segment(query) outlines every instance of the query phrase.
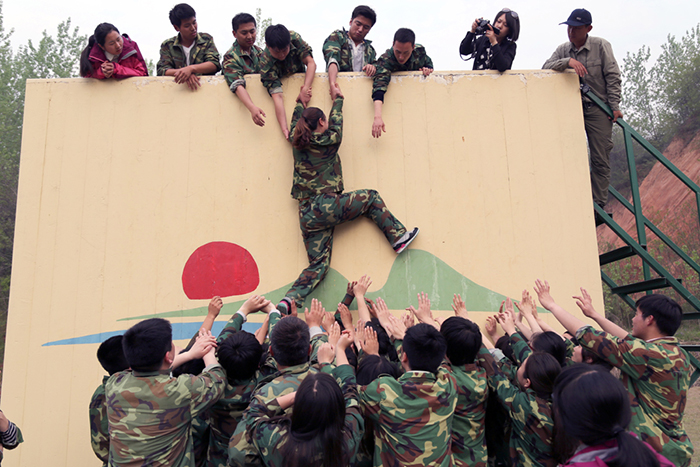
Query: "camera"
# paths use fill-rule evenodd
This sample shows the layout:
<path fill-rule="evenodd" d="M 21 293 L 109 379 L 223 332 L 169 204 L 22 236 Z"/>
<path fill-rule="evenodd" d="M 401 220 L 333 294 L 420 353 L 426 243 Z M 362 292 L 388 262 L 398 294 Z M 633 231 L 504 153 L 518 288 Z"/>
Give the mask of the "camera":
<path fill-rule="evenodd" d="M 477 27 L 475 31 L 475 35 L 482 35 L 486 33 L 489 29 L 488 27 L 490 24 L 490 20 L 481 18 L 478 23 Z M 498 35 L 500 34 L 500 29 L 492 26 L 492 28 L 495 34 Z"/>

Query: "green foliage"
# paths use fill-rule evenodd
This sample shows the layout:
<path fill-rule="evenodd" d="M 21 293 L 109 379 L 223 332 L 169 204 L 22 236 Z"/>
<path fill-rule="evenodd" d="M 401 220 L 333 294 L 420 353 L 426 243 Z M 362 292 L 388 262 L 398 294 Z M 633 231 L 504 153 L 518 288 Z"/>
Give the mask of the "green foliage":
<path fill-rule="evenodd" d="M 265 39 L 264 39 L 266 28 L 272 24 L 272 19 L 269 17 L 263 20 L 262 17 L 261 8 L 256 8 L 255 18 L 257 26 L 257 36 L 255 44 L 256 45 L 262 48 L 265 48 Z"/>
<path fill-rule="evenodd" d="M 146 59 L 146 64 L 149 76 L 156 76 L 156 65 L 152 59 Z"/>
<path fill-rule="evenodd" d="M 685 131 L 693 131 L 700 127 L 697 122 L 700 114 L 700 90 L 697 84 L 700 80 L 700 24 L 690 30 L 679 40 L 669 34 L 666 44 L 661 45 L 662 51 L 654 64 L 650 66 L 650 48 L 643 45 L 637 53 L 628 53 L 623 62 L 623 99 L 627 121 L 655 146 L 663 149 L 682 127 Z"/>

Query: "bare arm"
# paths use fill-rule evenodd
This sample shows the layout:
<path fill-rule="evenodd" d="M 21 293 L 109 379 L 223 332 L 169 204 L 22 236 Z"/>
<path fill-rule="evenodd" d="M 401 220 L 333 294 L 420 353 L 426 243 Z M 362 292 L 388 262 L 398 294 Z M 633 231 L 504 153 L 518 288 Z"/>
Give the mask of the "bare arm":
<path fill-rule="evenodd" d="M 578 329 L 586 325 L 583 321 L 577 318 L 569 313 L 556 303 L 550 294 L 550 287 L 547 281 L 542 281 L 538 279 L 535 284 L 535 291 L 542 306 L 553 314 L 558 321 L 563 325 L 566 330 L 575 335 Z"/>
<path fill-rule="evenodd" d="M 255 105 L 252 99 L 244 86 L 238 86 L 236 89 L 236 94 L 241 101 L 251 113 L 251 116 L 255 124 L 262 127 L 265 123 L 264 119 L 266 115 L 264 111 Z"/>
<path fill-rule="evenodd" d="M 577 304 L 582 311 L 584 315 L 592 319 L 607 333 L 623 339 L 630 333 L 625 330 L 600 314 L 593 308 L 592 299 L 588 292 L 583 288 L 581 288 L 581 296 L 573 296 Z"/>
<path fill-rule="evenodd" d="M 275 109 L 276 116 L 281 130 L 286 140 L 289 138 L 289 131 L 286 120 L 286 111 L 284 107 L 283 93 L 273 93 L 272 97 Z"/>

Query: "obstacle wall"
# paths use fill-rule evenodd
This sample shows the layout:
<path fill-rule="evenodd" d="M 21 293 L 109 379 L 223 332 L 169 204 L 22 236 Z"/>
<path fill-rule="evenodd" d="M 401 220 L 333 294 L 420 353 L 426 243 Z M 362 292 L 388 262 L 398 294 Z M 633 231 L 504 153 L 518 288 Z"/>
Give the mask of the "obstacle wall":
<path fill-rule="evenodd" d="M 175 339 L 185 340 L 200 326 L 210 295 L 221 294 L 226 302 L 216 330 L 252 292 L 278 301 L 307 262 L 298 226 L 296 203 L 291 197 L 292 151 L 278 127 L 271 100 L 255 75 L 247 77 L 249 93 L 268 116 L 265 128 L 254 126 L 247 110 L 230 91 L 222 76 L 202 78 L 202 87 L 194 93 L 166 78 L 134 78 L 115 83 L 84 79 L 29 80 L 27 91 L 2 404 L 4 412 L 22 428 L 26 442 L 5 456 L 7 466 L 100 465 L 89 445 L 88 402 L 104 373 L 94 355 L 101 340 L 124 331 L 141 316 L 165 316 L 173 322 Z M 369 273 L 373 280 L 370 297 L 383 296 L 393 311 L 417 304 L 416 292 L 427 291 L 438 314 L 449 315 L 452 293 L 461 293 L 474 320 L 481 325 L 506 296 L 516 297 L 537 278 L 549 279 L 554 297 L 569 310 L 579 312 L 570 297 L 585 285 L 599 310 L 603 308 L 583 122 L 576 74 L 543 71 L 509 72 L 435 72 L 427 78 L 408 72 L 393 77 L 383 110 L 387 131 L 379 140 L 370 136 L 373 114 L 370 79 L 357 74 L 342 74 L 338 80 L 345 95 L 343 141 L 340 149 L 346 190 L 371 187 L 380 191 L 391 211 L 409 227 L 420 226 L 421 233 L 408 251 L 397 257 L 377 228 L 365 218 L 337 228 L 330 274 L 314 294 L 331 310 L 343 296 L 347 281 Z M 316 76 L 311 104 L 328 111 L 331 105 L 326 74 Z M 284 81 L 288 118 L 302 80 L 301 74 Z M 248 325 L 251 330 L 262 320 L 255 316 Z"/>

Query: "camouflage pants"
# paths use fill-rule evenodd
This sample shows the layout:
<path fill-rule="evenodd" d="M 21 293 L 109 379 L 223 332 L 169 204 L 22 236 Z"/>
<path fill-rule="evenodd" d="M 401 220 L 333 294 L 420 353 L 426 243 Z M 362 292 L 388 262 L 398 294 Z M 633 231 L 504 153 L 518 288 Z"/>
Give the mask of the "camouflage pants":
<path fill-rule="evenodd" d="M 370 218 L 382 231 L 387 239 L 392 245 L 406 233 L 406 227 L 391 214 L 377 190 L 362 190 L 345 193 L 322 194 L 299 202 L 299 212 L 300 226 L 310 265 L 301 274 L 286 294 L 300 305 L 304 300 L 323 279 L 329 270 L 331 258 L 334 227 L 362 216 Z"/>

